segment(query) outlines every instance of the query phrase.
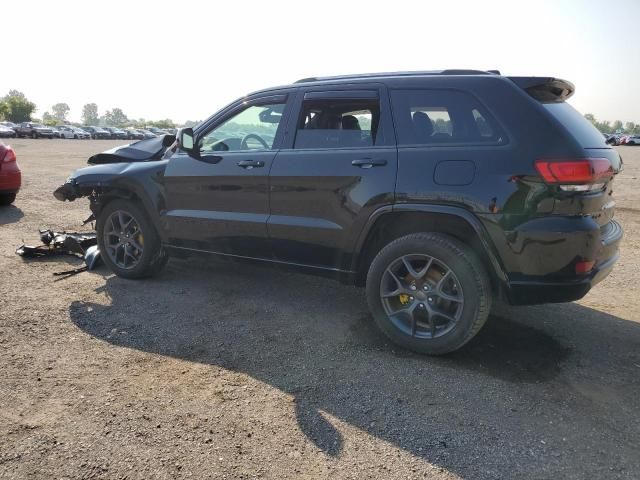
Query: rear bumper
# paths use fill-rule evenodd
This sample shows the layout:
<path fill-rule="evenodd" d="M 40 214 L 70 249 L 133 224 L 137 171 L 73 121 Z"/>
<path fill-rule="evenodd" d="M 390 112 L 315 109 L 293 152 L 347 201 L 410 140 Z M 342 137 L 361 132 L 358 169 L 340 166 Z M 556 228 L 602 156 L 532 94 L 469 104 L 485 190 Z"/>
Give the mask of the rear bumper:
<path fill-rule="evenodd" d="M 0 171 L 0 194 L 13 193 L 17 193 L 20 188 L 21 184 L 21 173 L 19 169 L 8 171 Z"/>
<path fill-rule="evenodd" d="M 545 303 L 555 303 L 575 301 L 585 296 L 591 288 L 604 279 L 612 270 L 619 257 L 619 245 L 623 235 L 623 229 L 618 223 L 612 220 L 602 229 L 598 247 L 590 259 L 597 261 L 594 267 L 588 274 L 578 275 L 568 275 L 564 273 L 559 276 L 548 275 L 543 277 L 537 276 L 521 277 L 508 282 L 506 294 L 508 302 L 513 305 L 525 305 Z"/>

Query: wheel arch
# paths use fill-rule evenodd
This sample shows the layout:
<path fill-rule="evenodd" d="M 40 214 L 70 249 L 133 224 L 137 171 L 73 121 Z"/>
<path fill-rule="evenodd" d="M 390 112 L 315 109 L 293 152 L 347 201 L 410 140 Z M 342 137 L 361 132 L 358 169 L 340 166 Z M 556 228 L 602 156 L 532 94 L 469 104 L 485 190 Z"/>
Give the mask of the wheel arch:
<path fill-rule="evenodd" d="M 426 232 L 441 233 L 449 235 L 471 247 L 485 266 L 495 292 L 500 290 L 506 285 L 507 279 L 506 274 L 495 251 L 493 244 L 481 222 L 472 212 L 460 207 L 444 205 L 412 204 L 401 204 L 381 208 L 372 214 L 357 242 L 352 259 L 351 271 L 355 272 L 353 282 L 358 285 L 364 285 L 368 269 L 375 255 L 386 245 L 397 238 L 413 233 Z"/>

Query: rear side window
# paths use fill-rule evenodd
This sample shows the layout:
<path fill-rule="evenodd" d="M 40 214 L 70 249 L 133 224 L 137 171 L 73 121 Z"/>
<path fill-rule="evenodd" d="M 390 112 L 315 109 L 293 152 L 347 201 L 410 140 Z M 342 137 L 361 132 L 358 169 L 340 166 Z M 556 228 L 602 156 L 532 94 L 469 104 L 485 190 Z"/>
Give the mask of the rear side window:
<path fill-rule="evenodd" d="M 370 99 L 362 100 L 322 99 L 324 100 L 304 100 L 297 127 L 294 148 L 299 149 L 315 149 L 359 147 L 370 147 L 375 145 L 377 136 L 380 113 L 379 101 Z"/>
<path fill-rule="evenodd" d="M 395 90 L 391 93 L 393 109 L 397 127 L 398 143 L 404 145 L 446 144 L 446 145 L 487 143 L 492 144 L 505 143 L 505 138 L 495 121 L 474 97 L 464 92 L 451 90 Z"/>
<path fill-rule="evenodd" d="M 575 109 L 567 103 L 563 102 L 557 103 L 542 103 L 543 107 L 573 135 L 576 140 L 583 148 L 609 148 L 606 144 L 603 135 L 586 119 Z"/>

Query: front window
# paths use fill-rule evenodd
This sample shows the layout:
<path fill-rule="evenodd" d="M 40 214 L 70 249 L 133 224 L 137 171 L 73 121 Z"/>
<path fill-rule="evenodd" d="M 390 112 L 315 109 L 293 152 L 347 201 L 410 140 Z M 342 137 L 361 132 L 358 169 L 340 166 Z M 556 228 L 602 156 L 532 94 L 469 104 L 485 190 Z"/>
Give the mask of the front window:
<path fill-rule="evenodd" d="M 225 151 L 272 150 L 278 127 L 282 118 L 285 103 L 264 105 L 253 105 L 246 108 L 209 132 L 199 139 L 199 148 L 201 153 Z"/>

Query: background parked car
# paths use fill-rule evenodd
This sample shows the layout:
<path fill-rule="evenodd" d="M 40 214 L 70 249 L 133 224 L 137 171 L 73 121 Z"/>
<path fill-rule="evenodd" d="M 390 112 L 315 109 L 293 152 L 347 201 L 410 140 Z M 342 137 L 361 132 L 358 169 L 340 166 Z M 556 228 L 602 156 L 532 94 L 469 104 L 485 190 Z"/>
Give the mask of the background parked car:
<path fill-rule="evenodd" d="M 168 134 L 168 132 L 156 127 L 148 127 L 145 129 L 157 136 L 160 136 Z"/>
<path fill-rule="evenodd" d="M 64 138 L 71 139 L 75 138 L 73 128 L 65 125 L 60 125 L 62 126 L 57 126 L 56 129 L 59 133 L 60 134 L 60 138 Z"/>
<path fill-rule="evenodd" d="M 15 153 L 11 147 L 0 142 L 0 205 L 9 205 L 14 201 L 21 185 L 21 173 L 17 163 Z"/>
<path fill-rule="evenodd" d="M 110 139 L 112 134 L 108 131 L 100 127 L 88 126 L 84 126 L 81 128 L 90 134 L 91 138 L 96 139 Z"/>
<path fill-rule="evenodd" d="M 633 135 L 628 137 L 627 145 L 640 145 L 640 135 Z"/>
<path fill-rule="evenodd" d="M 16 138 L 16 133 L 14 129 L 4 125 L 0 124 L 0 137 L 7 137 L 11 138 L 12 137 Z"/>
<path fill-rule="evenodd" d="M 14 132 L 17 126 L 18 125 L 14 123 L 9 121 L 2 121 L 4 122 L 0 122 L 0 125 L 14 129 Z"/>
<path fill-rule="evenodd" d="M 104 129 L 108 131 L 111 135 L 111 139 L 126 139 L 127 135 L 125 131 L 121 129 L 113 127 L 104 127 Z"/>
<path fill-rule="evenodd" d="M 42 137 L 48 138 L 50 139 L 54 137 L 54 133 L 52 129 L 41 124 L 30 122 L 23 122 L 18 125 L 15 128 L 16 133 L 18 138 L 23 137 L 41 138 Z"/>
<path fill-rule="evenodd" d="M 76 139 L 90 139 L 91 135 L 87 132 L 81 128 L 74 126 L 70 125 L 66 125 L 64 126 L 72 130 L 74 135 L 73 138 Z"/>
<path fill-rule="evenodd" d="M 64 138 L 64 136 L 63 132 L 60 131 L 57 126 L 50 126 L 51 129 L 53 133 L 53 138 Z"/>
<path fill-rule="evenodd" d="M 151 132 L 151 131 L 143 129 L 138 129 L 139 132 L 143 134 L 144 138 L 145 139 L 156 138 L 157 136 L 156 134 Z"/>
<path fill-rule="evenodd" d="M 126 138 L 132 140 L 136 139 L 137 140 L 141 140 L 145 138 L 144 134 L 141 132 L 135 129 L 127 129 L 125 130 L 126 136 Z"/>

